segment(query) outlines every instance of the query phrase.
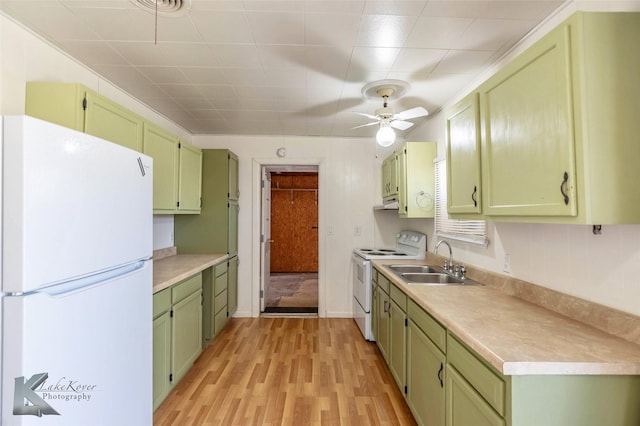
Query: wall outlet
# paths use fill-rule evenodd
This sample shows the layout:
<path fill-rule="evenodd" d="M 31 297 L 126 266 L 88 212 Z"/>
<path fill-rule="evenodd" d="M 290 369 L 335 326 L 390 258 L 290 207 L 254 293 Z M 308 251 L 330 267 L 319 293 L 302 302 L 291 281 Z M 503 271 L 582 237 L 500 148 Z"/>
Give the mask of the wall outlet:
<path fill-rule="evenodd" d="M 355 226 L 354 229 L 354 236 L 361 236 L 361 226 Z"/>
<path fill-rule="evenodd" d="M 505 253 L 504 257 L 503 272 L 511 274 L 511 263 L 510 254 L 506 253 Z"/>
<path fill-rule="evenodd" d="M 331 225 L 330 224 L 327 228 L 327 235 L 329 236 L 333 236 L 334 234 L 334 227 Z"/>

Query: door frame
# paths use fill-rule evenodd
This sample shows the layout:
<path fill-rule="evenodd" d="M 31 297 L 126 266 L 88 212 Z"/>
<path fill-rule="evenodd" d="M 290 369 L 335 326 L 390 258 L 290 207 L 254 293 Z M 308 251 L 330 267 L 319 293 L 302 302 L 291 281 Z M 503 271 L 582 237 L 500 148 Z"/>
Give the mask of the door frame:
<path fill-rule="evenodd" d="M 261 234 L 262 188 L 261 183 L 263 166 L 283 167 L 290 166 L 316 166 L 318 175 L 318 270 L 318 317 L 326 317 L 325 293 L 326 289 L 325 278 L 326 274 L 325 245 L 325 236 L 323 231 L 326 227 L 326 202 L 327 198 L 325 180 L 325 163 L 323 158 L 308 158 L 291 160 L 284 158 L 253 158 L 252 165 L 252 239 L 252 274 L 251 309 L 252 317 L 259 317 L 261 313 L 260 291 L 262 287 L 261 282 L 261 267 L 262 257 Z"/>

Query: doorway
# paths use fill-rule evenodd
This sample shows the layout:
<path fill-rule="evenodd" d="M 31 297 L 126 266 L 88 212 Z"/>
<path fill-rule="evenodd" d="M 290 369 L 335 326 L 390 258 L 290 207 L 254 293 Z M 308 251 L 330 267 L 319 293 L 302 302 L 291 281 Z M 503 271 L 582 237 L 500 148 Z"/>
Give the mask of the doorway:
<path fill-rule="evenodd" d="M 263 251 L 262 249 L 261 312 L 268 314 L 318 314 L 318 308 L 318 166 L 263 166 L 262 227 Z"/>

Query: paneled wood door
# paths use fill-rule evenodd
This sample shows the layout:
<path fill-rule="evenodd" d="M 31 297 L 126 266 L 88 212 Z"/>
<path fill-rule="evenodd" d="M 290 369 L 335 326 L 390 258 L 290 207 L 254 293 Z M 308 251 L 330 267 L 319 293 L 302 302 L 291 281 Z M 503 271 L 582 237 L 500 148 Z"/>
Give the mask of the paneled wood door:
<path fill-rule="evenodd" d="M 318 272 L 318 213 L 317 174 L 295 174 L 289 175 L 272 175 L 271 204 L 271 255 L 270 266 L 271 272 Z"/>

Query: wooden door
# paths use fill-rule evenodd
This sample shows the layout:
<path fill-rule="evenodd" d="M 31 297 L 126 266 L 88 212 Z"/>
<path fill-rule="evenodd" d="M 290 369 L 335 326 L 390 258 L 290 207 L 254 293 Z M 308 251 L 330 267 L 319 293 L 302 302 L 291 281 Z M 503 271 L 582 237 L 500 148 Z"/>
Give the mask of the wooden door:
<path fill-rule="evenodd" d="M 271 245 L 270 268 L 271 272 L 318 272 L 318 212 L 317 173 L 309 174 L 293 174 L 272 175 L 271 190 Z"/>

